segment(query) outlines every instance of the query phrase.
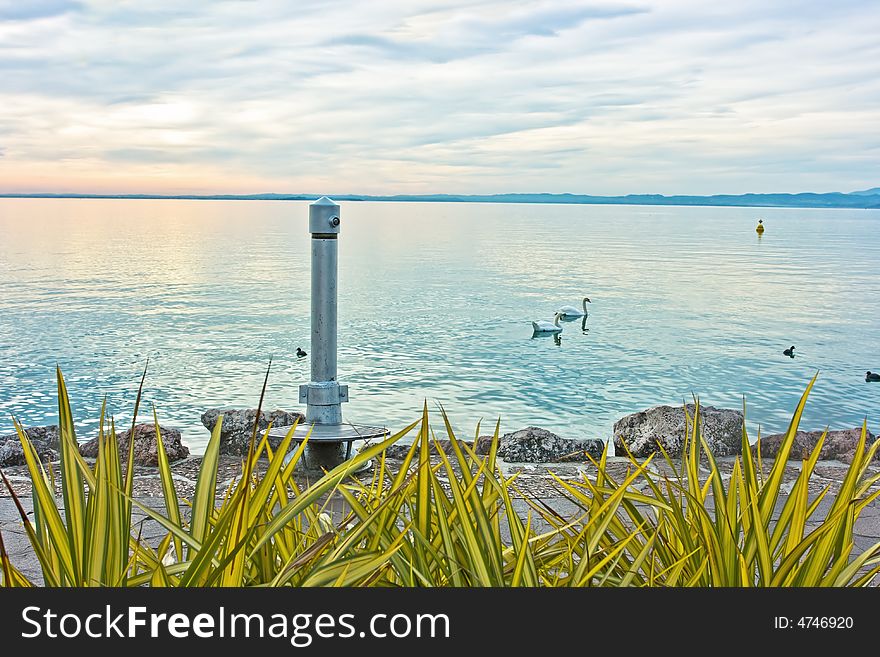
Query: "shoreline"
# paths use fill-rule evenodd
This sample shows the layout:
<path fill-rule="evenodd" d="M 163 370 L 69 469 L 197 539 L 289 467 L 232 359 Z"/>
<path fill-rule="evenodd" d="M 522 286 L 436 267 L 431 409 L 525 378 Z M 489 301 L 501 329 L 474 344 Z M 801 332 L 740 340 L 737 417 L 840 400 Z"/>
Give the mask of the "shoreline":
<path fill-rule="evenodd" d="M 371 196 L 367 195 L 330 195 L 335 201 L 365 203 L 375 202 L 406 203 L 461 203 L 517 205 L 665 207 L 686 208 L 737 208 L 817 210 L 880 210 L 880 195 L 864 195 L 835 192 L 818 193 L 804 192 L 795 194 L 755 194 L 702 196 L 641 194 L 608 197 L 570 194 L 509 194 L 487 195 L 412 195 Z M 8 193 L 0 195 L 0 199 L 17 199 L 116 200 L 162 200 L 304 202 L 317 200 L 321 195 L 299 194 L 209 195 L 97 194 L 25 194 Z M 854 204 L 848 205 L 823 204 L 802 199 L 787 203 L 767 201 L 735 202 L 741 198 L 757 196 L 814 197 L 832 196 L 848 198 Z M 873 204 L 862 205 L 857 202 L 862 199 L 873 199 Z M 715 202 L 700 202 L 714 198 L 722 199 Z M 521 196 L 533 198 L 503 198 Z M 693 203 L 686 199 L 697 199 Z"/>

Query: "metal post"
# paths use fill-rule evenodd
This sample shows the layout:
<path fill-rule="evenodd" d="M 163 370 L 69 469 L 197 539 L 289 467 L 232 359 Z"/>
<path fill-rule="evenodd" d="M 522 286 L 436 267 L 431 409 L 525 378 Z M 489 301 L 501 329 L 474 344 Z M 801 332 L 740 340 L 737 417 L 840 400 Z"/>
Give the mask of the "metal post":
<path fill-rule="evenodd" d="M 338 240 L 335 234 L 326 236 L 318 236 L 313 233 L 311 243 L 311 381 L 335 381 L 337 376 L 337 296 Z M 313 213 L 316 208 L 312 206 Z"/>
<path fill-rule="evenodd" d="M 322 197 L 309 206 L 309 229 L 311 236 L 311 378 L 309 383 L 300 387 L 300 401 L 307 403 L 306 422 L 310 424 L 329 425 L 338 425 L 342 423 L 341 403 L 348 401 L 348 387 L 337 383 L 337 299 L 338 277 L 338 237 L 340 230 L 340 207 L 326 197 Z"/>
<path fill-rule="evenodd" d="M 348 387 L 337 382 L 337 334 L 338 240 L 340 221 L 340 207 L 330 199 L 323 197 L 309 205 L 309 229 L 311 236 L 311 321 L 310 382 L 299 386 L 299 401 L 306 404 L 306 422 L 295 429 L 294 441 L 309 439 L 299 466 L 308 471 L 322 472 L 333 468 L 350 458 L 352 442 L 386 437 L 389 432 L 384 426 L 358 425 L 343 422 L 341 404 L 349 399 Z M 278 427 L 270 431 L 270 436 L 280 441 L 285 437 L 288 428 Z M 370 465 L 369 461 L 359 466 L 367 469 Z"/>

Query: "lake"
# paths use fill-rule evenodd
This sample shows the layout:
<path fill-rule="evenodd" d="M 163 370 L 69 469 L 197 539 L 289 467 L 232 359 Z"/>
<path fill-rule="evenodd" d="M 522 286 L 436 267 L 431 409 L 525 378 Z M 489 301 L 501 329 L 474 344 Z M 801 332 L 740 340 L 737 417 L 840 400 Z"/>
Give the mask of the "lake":
<path fill-rule="evenodd" d="M 878 430 L 880 384 L 865 384 L 865 370 L 880 371 L 880 211 L 844 210 L 509 204 L 342 202 L 339 319 L 339 380 L 350 385 L 351 401 L 343 407 L 346 421 L 401 427 L 417 418 L 426 399 L 431 410 L 443 404 L 460 436 L 471 437 L 480 418 L 486 433 L 500 417 L 502 433 L 535 424 L 569 438 L 609 437 L 615 419 L 661 403 L 677 405 L 697 394 L 705 405 L 741 408 L 745 396 L 750 430 L 783 431 L 802 391 L 816 371 L 821 372 L 801 426 L 806 429 L 854 427 L 866 417 L 873 432 Z M 54 365 L 60 364 L 69 387 L 80 439 L 93 436 L 102 399 L 119 422 L 128 424 L 141 371 L 149 357 L 142 419 L 149 420 L 154 403 L 162 424 L 179 428 L 192 452 L 202 452 L 208 436 L 198 417 L 208 407 L 256 407 L 267 362 L 274 358 L 265 407 L 298 411 L 297 386 L 308 380 L 308 360 L 293 356 L 298 345 L 309 351 L 309 247 L 307 202 L 162 200 L 0 199 L 0 434 L 12 431 L 12 415 L 26 425 L 57 423 Z M 531 320 L 551 319 L 558 305 L 580 305 L 583 295 L 592 298 L 586 334 L 578 322 L 566 323 L 560 340 L 532 337 Z M 763 217 L 767 232 L 759 239 L 753 227 Z M 795 344 L 796 359 L 781 355 Z"/>

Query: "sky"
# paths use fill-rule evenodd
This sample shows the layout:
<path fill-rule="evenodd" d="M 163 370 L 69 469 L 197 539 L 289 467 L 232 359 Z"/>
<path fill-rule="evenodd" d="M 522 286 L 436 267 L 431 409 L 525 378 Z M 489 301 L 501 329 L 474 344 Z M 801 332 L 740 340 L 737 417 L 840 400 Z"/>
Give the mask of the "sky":
<path fill-rule="evenodd" d="M 880 3 L 875 0 L 759 1 L 611 0 L 607 2 L 490 0 L 91 0 L 0 0 L 0 193 L 61 192 L 104 193 L 337 193 L 374 194 L 548 192 L 614 195 L 632 193 L 699 194 L 759 192 L 850 191 L 880 186 Z"/>

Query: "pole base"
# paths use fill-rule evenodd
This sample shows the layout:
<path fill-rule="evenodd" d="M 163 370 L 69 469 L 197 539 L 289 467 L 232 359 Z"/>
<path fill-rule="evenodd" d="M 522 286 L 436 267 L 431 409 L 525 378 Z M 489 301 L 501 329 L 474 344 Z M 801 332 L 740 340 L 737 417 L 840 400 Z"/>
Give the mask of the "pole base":
<path fill-rule="evenodd" d="M 352 454 L 352 443 L 356 441 L 383 438 L 390 432 L 384 427 L 366 425 L 344 424 L 329 425 L 325 424 L 302 424 L 297 426 L 294 436 L 295 443 L 308 438 L 306 447 L 297 466 L 298 471 L 320 474 L 324 471 L 329 471 L 348 460 Z M 280 442 L 286 435 L 290 427 L 278 427 L 270 430 L 270 437 Z M 373 464 L 369 461 L 352 472 L 360 473 L 370 468 Z"/>
<path fill-rule="evenodd" d="M 347 445 L 343 443 L 315 443 L 317 444 L 307 444 L 295 471 L 320 476 L 346 462 Z M 370 459 L 353 469 L 350 474 L 359 474 L 371 469 L 374 461 Z"/>
<path fill-rule="evenodd" d="M 309 442 L 306 447 L 301 460 L 301 464 L 305 469 L 318 470 L 325 469 L 329 471 L 342 463 L 346 460 L 346 445 L 341 442 Z"/>

